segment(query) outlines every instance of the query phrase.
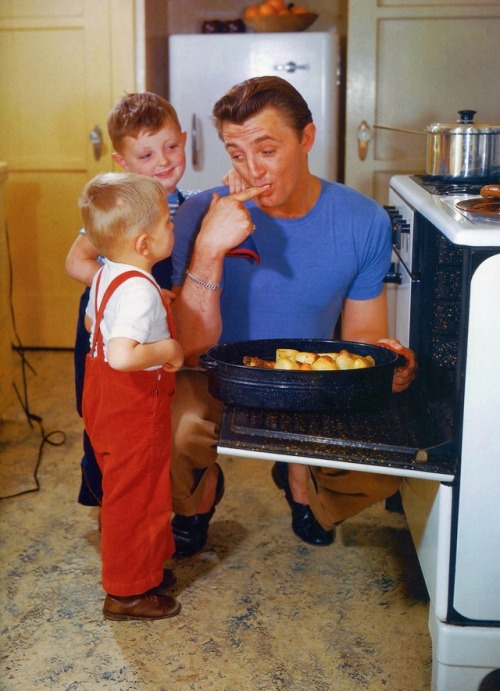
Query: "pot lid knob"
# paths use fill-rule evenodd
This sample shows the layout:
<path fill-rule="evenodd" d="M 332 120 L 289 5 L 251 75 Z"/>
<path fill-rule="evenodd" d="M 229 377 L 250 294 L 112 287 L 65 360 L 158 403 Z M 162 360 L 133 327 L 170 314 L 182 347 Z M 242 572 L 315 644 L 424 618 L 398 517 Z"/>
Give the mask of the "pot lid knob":
<path fill-rule="evenodd" d="M 457 112 L 460 116 L 460 120 L 458 120 L 459 123 L 463 123 L 465 124 L 470 123 L 468 124 L 473 123 L 473 118 L 477 111 L 473 110 L 461 110 Z"/>

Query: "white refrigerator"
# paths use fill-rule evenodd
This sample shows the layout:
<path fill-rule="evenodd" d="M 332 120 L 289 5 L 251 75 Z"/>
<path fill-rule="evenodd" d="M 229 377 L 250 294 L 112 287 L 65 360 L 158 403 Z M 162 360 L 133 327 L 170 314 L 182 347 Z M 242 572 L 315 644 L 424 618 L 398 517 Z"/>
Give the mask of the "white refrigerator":
<path fill-rule="evenodd" d="M 267 75 L 278 75 L 291 82 L 304 97 L 312 113 L 317 129 L 317 138 L 309 156 L 311 172 L 330 180 L 337 180 L 339 83 L 339 70 L 340 58 L 338 33 L 334 30 L 326 32 L 267 33 L 175 35 L 169 37 L 169 98 L 178 113 L 182 129 L 188 133 L 186 150 L 187 168 L 180 185 L 186 189 L 205 189 L 220 184 L 221 178 L 232 166 L 211 120 L 213 104 L 233 85 L 251 77 Z"/>

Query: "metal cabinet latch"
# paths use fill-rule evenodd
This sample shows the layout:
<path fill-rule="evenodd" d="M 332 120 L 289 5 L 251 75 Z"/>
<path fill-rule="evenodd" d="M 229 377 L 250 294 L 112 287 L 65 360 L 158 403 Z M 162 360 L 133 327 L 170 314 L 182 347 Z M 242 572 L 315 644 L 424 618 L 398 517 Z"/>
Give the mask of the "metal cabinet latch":
<path fill-rule="evenodd" d="M 89 139 L 93 146 L 93 150 L 94 158 L 96 161 L 100 160 L 102 154 L 103 142 L 102 130 L 100 128 L 98 124 L 89 132 Z"/>
<path fill-rule="evenodd" d="M 284 64 L 278 64 L 274 66 L 274 69 L 278 71 L 285 71 L 289 73 L 293 73 L 297 70 L 309 70 L 309 65 L 307 64 L 299 65 L 292 61 L 290 61 Z"/>

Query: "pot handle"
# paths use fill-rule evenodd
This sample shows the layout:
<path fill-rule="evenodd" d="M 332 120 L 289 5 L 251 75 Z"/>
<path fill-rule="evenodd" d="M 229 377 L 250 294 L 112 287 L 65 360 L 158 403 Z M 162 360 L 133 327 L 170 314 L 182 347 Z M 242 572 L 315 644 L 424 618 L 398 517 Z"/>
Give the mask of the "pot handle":
<path fill-rule="evenodd" d="M 201 366 L 205 368 L 206 369 L 216 369 L 217 367 L 217 362 L 210 358 L 207 353 L 203 353 L 205 354 L 200 355 L 198 359 Z"/>
<path fill-rule="evenodd" d="M 373 127 L 378 129 L 382 129 L 392 131 L 403 133 L 411 134 L 415 134 L 422 135 L 426 132 L 407 128 L 394 127 L 378 124 L 374 124 Z"/>
<path fill-rule="evenodd" d="M 383 342 L 379 342 L 375 345 L 383 347 L 395 353 L 397 357 L 395 364 L 396 368 L 404 367 L 408 361 L 408 358 L 398 350 L 397 350 L 388 344 Z"/>

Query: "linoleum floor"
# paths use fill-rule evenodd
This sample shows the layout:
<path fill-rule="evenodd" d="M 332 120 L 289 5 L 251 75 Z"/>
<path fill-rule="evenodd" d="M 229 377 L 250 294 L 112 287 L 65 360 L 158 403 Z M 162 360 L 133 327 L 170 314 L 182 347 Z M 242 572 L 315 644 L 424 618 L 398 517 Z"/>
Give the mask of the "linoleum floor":
<path fill-rule="evenodd" d="M 82 425 L 74 406 L 72 353 L 68 351 L 31 351 L 26 354 L 29 365 L 24 386 L 20 366 L 14 380 L 32 418 L 31 427 L 19 403 L 0 424 L 0 484 L 2 497 L 34 488 L 36 471 L 40 490 L 1 500 L 1 647 L 0 689 L 4 691 L 44 689 L 90 691 L 96 689 L 170 691 L 424 691 L 431 687 L 431 644 L 427 626 L 428 601 L 404 515 L 388 511 L 381 502 L 340 526 L 333 546 L 316 548 L 301 542 L 290 529 L 290 514 L 285 499 L 270 479 L 271 462 L 246 459 L 221 458 L 227 489 L 211 523 L 208 544 L 198 556 L 169 562 L 178 579 L 172 593 L 182 602 L 182 612 L 173 619 L 150 622 L 109 622 L 102 617 L 103 592 L 100 583 L 100 560 L 96 510 L 77 504 Z"/>

